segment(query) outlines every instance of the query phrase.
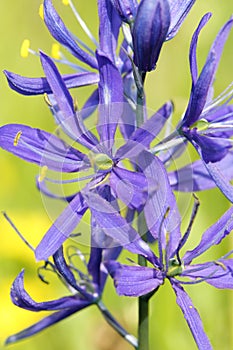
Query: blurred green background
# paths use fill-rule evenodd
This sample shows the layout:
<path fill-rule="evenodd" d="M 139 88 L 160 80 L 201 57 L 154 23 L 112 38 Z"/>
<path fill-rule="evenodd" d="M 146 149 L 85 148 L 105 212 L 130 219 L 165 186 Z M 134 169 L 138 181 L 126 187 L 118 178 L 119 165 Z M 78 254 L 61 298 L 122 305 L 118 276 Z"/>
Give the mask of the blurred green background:
<path fill-rule="evenodd" d="M 186 106 L 190 88 L 190 80 L 188 62 L 188 53 L 191 36 L 202 15 L 210 10 L 213 14 L 211 21 L 202 32 L 199 45 L 199 63 L 203 63 L 212 41 L 219 29 L 233 12 L 233 0 L 197 0 L 196 4 L 176 38 L 165 44 L 158 65 L 157 71 L 149 75 L 146 84 L 148 108 L 155 110 L 169 98 L 175 102 L 175 117 L 179 118 Z M 32 297 L 39 301 L 47 300 L 64 295 L 64 288 L 54 282 L 47 286 L 38 280 L 36 270 L 40 264 L 34 262 L 33 254 L 20 240 L 1 215 L 0 220 L 0 286 L 0 348 L 4 347 L 4 339 L 11 334 L 20 330 L 47 315 L 44 313 L 36 314 L 19 309 L 11 304 L 9 293 L 11 284 L 18 273 L 25 267 L 25 284 Z M 42 75 L 39 59 L 31 54 L 26 60 L 19 56 L 22 41 L 26 38 L 30 39 L 32 50 L 40 49 L 49 54 L 53 41 L 38 13 L 40 0 L 0 0 L 0 36 L 1 40 L 0 53 L 0 71 L 6 69 L 23 75 L 34 76 Z M 37 244 L 52 222 L 42 199 L 35 187 L 34 179 L 38 172 L 38 168 L 0 150 L 1 179 L 0 184 L 0 209 L 6 211 L 18 228 L 33 245 Z M 90 350 L 131 349 L 129 345 L 124 343 L 109 327 L 94 308 L 89 308 L 32 338 L 8 347 L 13 350 L 86 349 Z M 203 283 L 187 288 L 203 320 L 206 331 L 215 349 L 228 350 L 233 348 L 233 293 L 229 291 L 220 291 Z M 174 295 L 166 284 L 151 301 L 151 316 L 150 333 L 151 349 L 168 350 L 175 348 L 182 350 L 197 349 L 180 311 L 176 305 Z M 34 127 L 39 127 L 52 132 L 55 126 L 50 113 L 42 97 L 24 97 L 13 92 L 7 85 L 5 77 L 0 74 L 0 124 L 13 123 L 24 123 Z M 198 195 L 201 201 L 201 209 L 195 223 L 189 247 L 198 242 L 202 232 L 227 209 L 229 205 L 218 190 L 212 190 Z M 117 319 L 136 335 L 137 307 L 135 299 L 117 297 L 110 280 L 104 301 L 110 306 Z M 215 94 L 220 93 L 232 80 L 233 34 L 232 32 L 225 48 L 215 83 Z M 97 38 L 96 0 L 74 1 L 80 13 L 86 21 Z M 76 35 L 85 39 L 69 8 L 63 5 L 61 0 L 54 0 L 54 4 L 65 21 Z M 232 249 L 232 239 L 229 237 L 220 248 L 213 250 L 213 255 L 207 254 L 212 260 Z M 81 107 L 90 92 L 90 87 L 72 91 Z M 184 200 L 181 204 L 185 214 L 187 197 L 180 197 Z M 184 228 L 187 221 L 187 215 L 184 215 Z"/>

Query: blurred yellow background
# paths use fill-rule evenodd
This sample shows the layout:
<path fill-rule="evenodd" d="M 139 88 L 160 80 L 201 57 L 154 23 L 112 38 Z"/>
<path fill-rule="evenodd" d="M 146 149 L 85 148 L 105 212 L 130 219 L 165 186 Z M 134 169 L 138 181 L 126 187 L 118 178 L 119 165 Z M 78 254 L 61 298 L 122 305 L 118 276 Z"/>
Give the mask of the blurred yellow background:
<path fill-rule="evenodd" d="M 169 98 L 175 102 L 175 117 L 179 117 L 185 109 L 190 89 L 190 80 L 188 62 L 188 53 L 191 36 L 202 15 L 209 11 L 213 12 L 213 17 L 201 34 L 199 49 L 199 62 L 203 63 L 213 39 L 220 28 L 229 18 L 233 11 L 233 4 L 231 0 L 198 0 L 177 37 L 164 46 L 158 65 L 157 71 L 149 75 L 146 84 L 148 107 L 155 110 Z M 34 299 L 38 301 L 48 300 L 64 295 L 64 288 L 55 282 L 45 286 L 37 277 L 37 269 L 41 264 L 34 262 L 33 254 L 24 244 L 1 215 L 0 225 L 0 348 L 3 348 L 6 337 L 20 330 L 45 316 L 46 312 L 38 314 L 22 310 L 11 304 L 9 293 L 11 284 L 18 273 L 25 267 L 26 288 Z M 26 76 L 41 76 L 42 72 L 38 57 L 31 55 L 26 59 L 20 58 L 20 48 L 22 41 L 26 38 L 30 39 L 32 49 L 36 50 L 40 49 L 49 54 L 53 41 L 38 13 L 41 0 L 26 0 L 14 1 L 0 0 L 0 71 L 6 69 Z M 7 212 L 22 233 L 35 246 L 51 224 L 41 197 L 36 188 L 34 180 L 40 169 L 21 160 L 0 149 L 0 209 Z M 13 350 L 64 350 L 86 349 L 90 350 L 131 349 L 106 324 L 94 307 L 77 314 L 34 337 L 9 346 Z M 216 290 L 204 283 L 187 288 L 203 320 L 206 330 L 215 349 L 228 350 L 233 349 L 233 292 Z M 151 301 L 151 323 L 150 327 L 151 349 L 169 350 L 175 347 L 180 350 L 197 349 L 188 328 L 175 302 L 175 298 L 170 289 L 165 285 Z M 19 95 L 10 89 L 2 72 L 0 76 L 0 124 L 13 123 L 22 123 L 52 132 L 55 126 L 51 115 L 42 97 L 27 97 Z M 211 190 L 204 194 L 200 194 L 201 208 L 192 234 L 193 244 L 198 241 L 201 233 L 206 228 L 227 209 L 229 205 L 218 190 Z M 113 314 L 131 331 L 136 335 L 136 300 L 117 297 L 110 280 L 105 299 L 107 306 L 112 305 Z M 217 95 L 232 81 L 233 32 L 226 45 L 215 83 Z M 96 0 L 73 2 L 97 38 Z M 54 0 L 54 4 L 61 15 L 75 34 L 85 40 L 85 36 L 75 21 L 69 8 L 63 5 L 61 0 Z M 232 249 L 232 239 L 228 238 L 213 254 L 217 257 Z M 77 98 L 81 106 L 90 92 L 89 88 L 82 88 L 72 92 Z"/>

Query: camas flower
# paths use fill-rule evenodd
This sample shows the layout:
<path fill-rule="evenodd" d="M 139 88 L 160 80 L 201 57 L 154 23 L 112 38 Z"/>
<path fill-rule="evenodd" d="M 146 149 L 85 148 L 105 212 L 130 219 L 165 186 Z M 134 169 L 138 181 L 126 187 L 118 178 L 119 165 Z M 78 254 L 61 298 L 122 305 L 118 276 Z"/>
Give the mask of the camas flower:
<path fill-rule="evenodd" d="M 58 110 L 54 112 L 55 118 L 61 129 L 74 141 L 87 148 L 87 155 L 68 145 L 56 136 L 41 130 L 18 124 L 6 125 L 0 128 L 0 147 L 28 161 L 61 173 L 65 172 L 70 173 L 78 172 L 92 168 L 95 174 L 87 177 L 90 181 L 83 190 L 65 198 L 69 203 L 61 214 L 48 231 L 37 248 L 36 253 L 37 260 L 45 260 L 56 251 L 69 236 L 78 224 L 89 206 L 82 193 L 88 190 L 101 188 L 103 182 L 109 181 L 112 190 L 116 197 L 122 199 L 130 208 L 139 209 L 144 205 L 147 195 L 147 180 L 142 172 L 134 172 L 123 168 L 120 164 L 120 160 L 136 157 L 140 150 L 147 147 L 160 131 L 172 110 L 172 103 L 167 103 L 137 130 L 132 135 L 127 142 L 114 153 L 113 149 L 115 132 L 122 110 L 122 82 L 120 74 L 111 61 L 101 52 L 97 52 L 100 76 L 99 91 L 101 104 L 99 121 L 97 128 L 100 138 L 96 138 L 92 132 L 87 130 L 83 124 L 79 113 L 75 111 L 72 98 L 62 79 L 55 65 L 49 57 L 41 52 L 41 61 L 49 84 L 58 105 Z M 43 179 L 39 179 L 38 185 L 43 192 Z M 81 178 L 71 181 L 81 181 Z"/>
<path fill-rule="evenodd" d="M 123 218 L 114 210 L 110 206 L 105 200 L 96 194 L 90 193 L 87 194 L 93 216 L 98 223 L 104 221 L 102 228 L 106 235 L 117 238 L 121 245 L 130 252 L 144 256 L 151 266 L 144 266 L 134 265 L 128 266 L 115 261 L 108 261 L 104 264 L 113 278 L 118 294 L 127 296 L 136 297 L 142 296 L 149 297 L 164 283 L 165 279 L 169 281 L 176 295 L 176 300 L 178 305 L 182 311 L 199 349 L 212 349 L 211 345 L 204 331 L 201 319 L 189 296 L 184 290 L 183 285 L 190 285 L 202 282 L 206 282 L 214 287 L 222 289 L 228 288 L 233 289 L 233 259 L 227 259 L 232 252 L 216 260 L 203 263 L 193 263 L 193 260 L 199 257 L 213 246 L 218 244 L 230 233 L 233 228 L 233 208 L 230 208 L 219 220 L 203 233 L 200 243 L 192 250 L 185 253 L 182 258 L 181 250 L 184 246 L 189 236 L 199 202 L 195 204 L 189 226 L 185 234 L 181 237 L 180 226 L 180 216 L 177 208 L 170 187 L 164 183 L 167 183 L 165 175 L 163 187 L 167 189 L 162 191 L 166 198 L 163 203 L 163 196 L 158 196 L 158 192 L 152 193 L 150 205 L 144 210 L 147 224 L 150 232 L 158 244 L 158 257 L 154 254 L 147 244 L 143 241 L 129 224 L 125 223 Z M 164 213 L 158 226 L 155 223 L 157 214 L 158 206 L 164 208 Z M 159 164 L 162 170 L 162 164 L 157 163 L 157 169 L 159 169 Z M 168 204 L 167 209 L 161 203 Z M 148 163 L 147 167 L 149 170 L 150 166 Z"/>
<path fill-rule="evenodd" d="M 51 311 L 51 314 L 35 324 L 11 336 L 6 341 L 6 345 L 31 336 L 59 322 L 73 314 L 78 312 L 92 305 L 96 305 L 108 323 L 117 329 L 118 333 L 134 346 L 137 346 L 137 340 L 131 335 L 127 333 L 124 329 L 114 318 L 102 302 L 101 298 L 106 280 L 107 276 L 107 271 L 102 265 L 102 261 L 108 259 L 116 259 L 122 249 L 117 248 L 107 249 L 102 249 L 97 247 L 97 242 L 94 242 L 95 232 L 98 228 L 93 225 L 92 240 L 92 246 L 88 264 L 85 260 L 85 258 L 79 250 L 74 246 L 67 247 L 68 263 L 64 256 L 62 246 L 53 256 L 53 263 L 47 260 L 43 269 L 55 273 L 66 286 L 71 294 L 55 300 L 42 302 L 37 302 L 33 300 L 24 288 L 24 271 L 20 272 L 13 284 L 11 290 L 11 298 L 14 304 L 19 307 L 28 310 L 36 312 L 43 311 Z M 78 259 L 80 259 L 84 265 L 86 272 L 81 271 L 76 265 Z M 45 281 L 44 277 L 38 272 L 41 279 Z"/>

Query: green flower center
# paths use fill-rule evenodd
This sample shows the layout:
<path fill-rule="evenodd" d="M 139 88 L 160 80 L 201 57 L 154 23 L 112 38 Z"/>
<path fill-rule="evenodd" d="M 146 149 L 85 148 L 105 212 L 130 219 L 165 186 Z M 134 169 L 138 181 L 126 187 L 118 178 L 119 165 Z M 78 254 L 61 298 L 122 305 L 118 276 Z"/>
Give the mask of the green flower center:
<path fill-rule="evenodd" d="M 184 268 L 184 265 L 179 262 L 177 258 L 174 258 L 169 260 L 169 264 L 167 274 L 167 276 L 173 277 L 179 275 L 183 272 Z"/>
<path fill-rule="evenodd" d="M 96 168 L 99 170 L 105 170 L 103 171 L 111 170 L 113 165 L 113 162 L 111 158 L 107 155 L 103 153 L 96 154 L 92 153 L 89 156 L 89 157 L 92 167 Z"/>

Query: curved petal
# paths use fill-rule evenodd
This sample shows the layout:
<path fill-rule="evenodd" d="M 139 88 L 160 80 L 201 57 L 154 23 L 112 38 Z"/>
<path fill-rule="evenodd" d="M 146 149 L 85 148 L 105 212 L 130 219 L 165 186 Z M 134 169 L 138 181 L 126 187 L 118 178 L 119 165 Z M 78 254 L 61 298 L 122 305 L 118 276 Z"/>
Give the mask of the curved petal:
<path fill-rule="evenodd" d="M 6 75 L 10 88 L 23 95 L 37 95 L 46 93 L 48 94 L 52 93 L 51 89 L 46 78 L 44 77 L 36 78 L 32 78 L 26 77 L 4 70 L 4 74 Z M 65 84 L 68 89 L 78 87 L 95 84 L 99 83 L 99 76 L 97 73 L 89 72 L 82 72 L 78 73 L 62 75 L 62 78 Z"/>
<path fill-rule="evenodd" d="M 93 68 L 97 68 L 97 63 L 96 58 L 90 55 L 79 47 L 79 46 L 74 39 L 72 34 L 68 30 L 60 17 L 53 6 L 51 0 L 44 0 L 44 19 L 47 26 L 52 36 L 59 42 L 63 45 L 77 58 L 81 61 L 87 64 Z"/>
<path fill-rule="evenodd" d="M 35 163 L 41 166 L 45 166 L 53 170 L 67 172 L 73 172 L 77 171 L 85 166 L 84 157 L 86 156 L 72 147 L 67 148 L 63 141 L 54 135 L 39 129 L 33 128 L 20 124 L 11 124 L 0 127 L 0 147 L 29 162 Z"/>
<path fill-rule="evenodd" d="M 87 305 L 87 300 L 85 304 L 83 299 L 82 301 L 77 295 L 69 296 L 64 297 L 56 300 L 41 302 L 35 302 L 29 295 L 24 288 L 24 271 L 21 271 L 13 283 L 11 290 L 11 299 L 13 303 L 19 307 L 32 311 L 39 311 L 46 310 L 50 311 L 66 309 L 71 308 L 76 308 L 83 305 Z"/>
<path fill-rule="evenodd" d="M 82 195 L 79 192 L 55 221 L 45 235 L 37 247 L 35 253 L 37 260 L 46 260 L 58 250 L 63 243 L 69 236 L 80 221 L 87 209 L 87 205 L 85 203 Z"/>
<path fill-rule="evenodd" d="M 190 264 L 192 260 L 200 255 L 213 246 L 219 244 L 222 240 L 226 236 L 230 233 L 233 228 L 233 207 L 231 207 L 219 220 L 208 229 L 205 231 L 202 237 L 200 242 L 195 249 L 192 250 L 187 252 L 184 256 L 183 260 L 185 264 Z"/>
<path fill-rule="evenodd" d="M 153 268 L 141 266 L 131 266 L 123 265 L 117 262 L 113 261 L 105 262 L 105 265 L 114 281 L 115 286 L 118 294 L 126 296 L 137 297 L 147 294 L 155 290 L 164 283 L 164 277 L 161 271 L 157 270 Z"/>
<path fill-rule="evenodd" d="M 185 318 L 192 333 L 198 348 L 199 349 L 212 350 L 212 347 L 207 336 L 204 331 L 202 322 L 200 317 L 189 296 L 179 284 L 172 281 L 171 280 L 172 287 L 176 295 L 176 300 L 178 305 L 183 313 Z"/>
<path fill-rule="evenodd" d="M 129 23 L 133 20 L 136 14 L 138 6 L 138 4 L 136 0 L 110 0 L 112 4 L 117 11 L 122 20 Z"/>

